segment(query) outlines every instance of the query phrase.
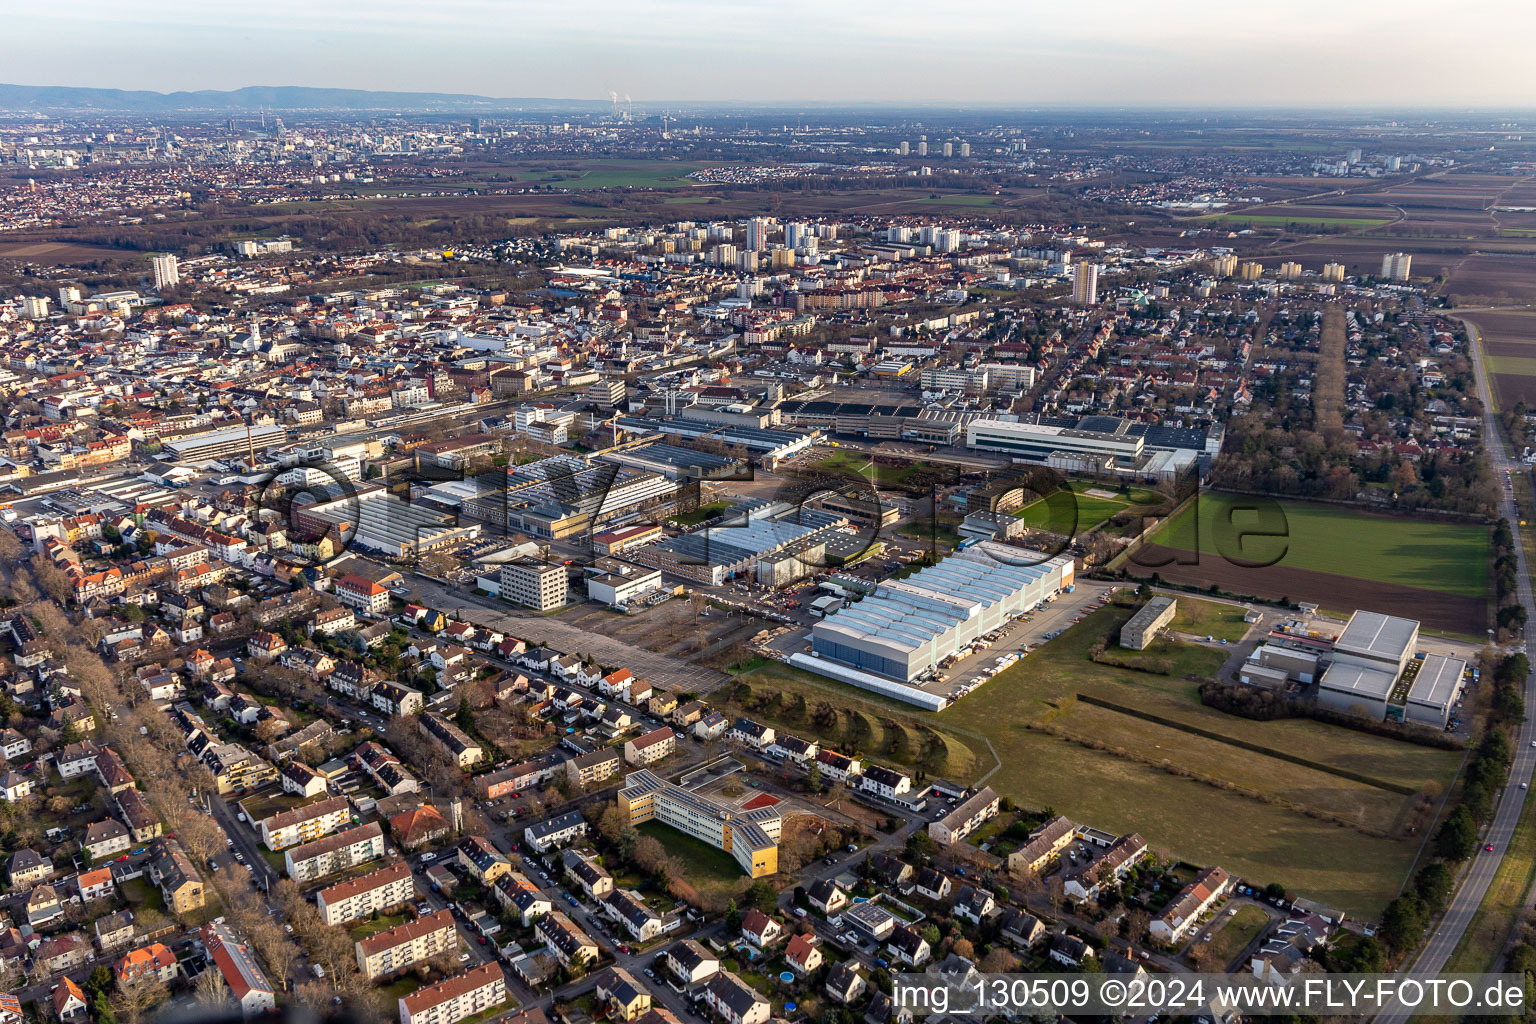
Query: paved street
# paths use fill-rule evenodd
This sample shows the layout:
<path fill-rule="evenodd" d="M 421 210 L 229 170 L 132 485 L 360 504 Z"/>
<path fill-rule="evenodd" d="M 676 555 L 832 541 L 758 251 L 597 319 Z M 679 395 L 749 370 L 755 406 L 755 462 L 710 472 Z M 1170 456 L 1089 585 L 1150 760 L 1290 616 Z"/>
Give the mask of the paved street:
<path fill-rule="evenodd" d="M 1536 719 L 1527 714 L 1515 738 L 1509 783 L 1501 793 L 1493 818 L 1440 923 L 1408 970 L 1414 974 L 1431 974 L 1443 969 L 1474 917 L 1505 854 L 1529 793 L 1520 786 L 1530 782 L 1536 769 Z M 1499 429 L 1480 335 L 1476 327 L 1466 321 L 1475 366 L 1478 395 L 1484 407 L 1484 432 L 1490 463 L 1501 488 L 1500 514 L 1514 524 L 1519 522 L 1511 492 L 1503 487 L 1506 471 L 1527 472 L 1509 451 Z M 1520 529 L 1514 531 L 1519 602 L 1528 609 L 1535 607 L 1530 584 L 1528 553 L 1524 550 Z M 1397 1005 L 1375 1016 L 1376 1024 L 1403 1024 L 1411 1015 L 1406 1007 Z M 1526 679 L 1525 698 L 1527 707 L 1536 707 L 1536 673 Z M 1481 845 L 1492 845 L 1492 852 L 1484 851 Z"/>

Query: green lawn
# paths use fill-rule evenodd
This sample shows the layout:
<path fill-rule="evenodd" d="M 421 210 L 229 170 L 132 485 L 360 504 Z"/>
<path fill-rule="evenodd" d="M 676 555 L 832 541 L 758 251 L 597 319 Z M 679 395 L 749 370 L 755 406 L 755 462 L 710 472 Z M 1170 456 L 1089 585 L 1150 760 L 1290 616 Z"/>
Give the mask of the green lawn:
<path fill-rule="evenodd" d="M 1213 492 L 1184 507 L 1152 536 L 1151 542 L 1216 558 L 1226 554 L 1262 562 L 1281 554 L 1276 565 L 1474 597 L 1487 596 L 1490 530 L 1482 526 L 1448 524 L 1364 513 L 1350 509 L 1297 502 L 1274 502 L 1284 516 L 1265 519 L 1247 508 L 1250 501 L 1269 501 Z M 1260 531 L 1282 535 L 1239 538 L 1240 533 Z M 1198 547 L 1196 534 L 1198 508 Z"/>
<path fill-rule="evenodd" d="M 366 920 L 348 931 L 349 936 L 356 942 L 375 934 L 404 923 L 408 920 L 407 914 L 401 913 L 390 915 L 381 915 L 375 920 Z"/>
<path fill-rule="evenodd" d="M 408 972 L 401 977 L 375 989 L 375 994 L 380 1004 L 390 1017 L 397 1016 L 399 1007 L 398 1000 L 415 992 L 422 984 L 413 973 Z"/>
<path fill-rule="evenodd" d="M 1536 357 L 1504 356 L 1486 355 L 1485 360 L 1490 374 L 1531 375 L 1536 375 Z"/>
<path fill-rule="evenodd" d="M 1059 491 L 1052 495 L 1039 499 L 1016 511 L 1014 515 L 1025 520 L 1031 527 L 1065 535 L 1079 535 L 1098 526 L 1116 514 L 1130 507 L 1129 502 L 1082 494 L 1073 495 L 1066 491 Z"/>
<path fill-rule="evenodd" d="M 1231 641 L 1241 640 L 1249 626 L 1244 620 L 1244 608 L 1219 602 L 1201 600 L 1180 595 L 1177 599 L 1177 610 L 1170 628 L 1176 631 L 1194 635 L 1207 635 Z"/>
<path fill-rule="evenodd" d="M 702 505 L 692 511 L 681 513 L 668 517 L 669 521 L 679 526 L 692 526 L 718 515 L 731 506 L 729 502 L 717 501 L 706 505 Z"/>
<path fill-rule="evenodd" d="M 1208 947 L 1214 956 L 1212 970 L 1224 970 L 1269 923 L 1269 915 L 1260 907 L 1250 904 L 1245 904 L 1236 908 L 1233 916 L 1225 918 L 1220 931 L 1213 935 Z"/>
<path fill-rule="evenodd" d="M 165 909 L 164 900 L 159 888 L 149 883 L 147 877 L 128 880 L 121 885 L 120 889 L 127 902 L 135 909 L 150 909 L 161 911 Z"/>
<path fill-rule="evenodd" d="M 676 859 L 687 882 L 703 893 L 711 891 L 735 891 L 744 887 L 750 881 L 738 863 L 731 855 L 659 822 L 651 821 L 638 825 L 638 832 L 655 838 L 663 844 L 669 856 Z"/>
<path fill-rule="evenodd" d="M 1082 534 L 1099 526 L 1119 512 L 1135 507 L 1159 505 L 1166 500 L 1165 496 L 1149 488 L 1133 487 L 1121 491 L 1113 485 L 1098 481 L 1075 480 L 1051 495 L 1036 500 L 1013 513 L 1016 517 L 1025 519 L 1031 527 L 1069 535 Z M 1115 493 L 1115 497 L 1106 497 L 1089 491 Z"/>
<path fill-rule="evenodd" d="M 815 467 L 824 471 L 852 473 L 870 479 L 872 474 L 875 482 L 891 485 L 901 483 L 918 470 L 927 467 L 926 462 L 918 461 L 902 466 L 890 466 L 874 464 L 871 459 L 861 454 L 839 451 L 815 463 Z"/>

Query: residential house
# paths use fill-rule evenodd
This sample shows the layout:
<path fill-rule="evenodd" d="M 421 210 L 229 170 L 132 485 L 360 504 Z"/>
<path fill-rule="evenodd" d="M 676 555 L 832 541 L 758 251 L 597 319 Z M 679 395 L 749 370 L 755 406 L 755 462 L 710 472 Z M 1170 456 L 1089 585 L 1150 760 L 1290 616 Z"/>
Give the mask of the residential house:
<path fill-rule="evenodd" d="M 212 969 L 218 970 L 231 996 L 240 1008 L 245 1017 L 273 1009 L 275 1004 L 275 992 L 246 944 L 237 939 L 231 927 L 227 923 L 216 922 L 203 926 L 200 935 Z"/>
<path fill-rule="evenodd" d="M 1021 848 L 1007 856 L 1006 862 L 1010 872 L 1019 873 L 1031 872 L 1039 875 L 1047 868 L 1052 860 L 1072 843 L 1075 833 L 1075 828 L 1072 822 L 1063 816 L 1057 816 L 1033 832 Z"/>
<path fill-rule="evenodd" d="M 50 1002 L 55 1015 L 62 1021 L 71 1021 L 88 1017 L 86 1000 L 83 990 L 68 976 L 61 978 L 51 997 Z"/>
<path fill-rule="evenodd" d="M 731 972 L 722 970 L 715 974 L 704 987 L 704 1002 L 728 1024 L 765 1024 L 771 1013 L 770 1001 Z"/>
<path fill-rule="evenodd" d="M 544 915 L 535 925 L 536 932 L 542 936 L 562 966 L 568 968 L 590 964 L 596 960 L 600 951 L 595 941 L 562 912 L 556 910 Z"/>
<path fill-rule="evenodd" d="M 929 836 L 942 846 L 963 840 L 977 828 L 998 813 L 999 796 L 988 786 L 968 797 L 937 821 L 928 824 Z"/>
<path fill-rule="evenodd" d="M 659 761 L 669 756 L 675 751 L 676 743 L 675 734 L 671 728 L 663 726 L 655 730 L 626 741 L 624 747 L 624 760 L 630 764 L 643 767 Z"/>
<path fill-rule="evenodd" d="M 801 977 L 806 977 L 820 968 L 825 960 L 818 945 L 814 942 L 812 937 L 804 934 L 797 934 L 791 937 L 785 948 L 784 958 L 794 973 Z"/>
<path fill-rule="evenodd" d="M 776 944 L 784 936 L 784 929 L 779 921 L 754 907 L 742 918 L 741 929 L 742 937 L 748 942 L 760 949 L 767 949 Z"/>
<path fill-rule="evenodd" d="M 814 882 L 807 888 L 807 898 L 810 904 L 825 915 L 831 916 L 850 903 L 847 894 L 832 879 L 822 879 Z"/>
<path fill-rule="evenodd" d="M 829 997 L 836 1003 L 848 1005 L 857 1001 L 867 989 L 867 980 L 857 971 L 856 962 L 846 961 L 834 965 L 828 974 L 824 989 Z"/>
<path fill-rule="evenodd" d="M 454 950 L 458 945 L 455 923 L 451 911 L 444 909 L 395 926 L 357 941 L 355 949 L 359 971 L 370 981 L 394 974 L 412 965 Z"/>
<path fill-rule="evenodd" d="M 176 839 L 162 838 L 155 843 L 148 864 L 148 872 L 151 882 L 160 889 L 166 909 L 175 914 L 187 914 L 203 906 L 205 901 L 204 883 Z"/>
<path fill-rule="evenodd" d="M 671 946 L 666 953 L 666 962 L 673 975 L 686 984 L 693 984 L 707 980 L 720 970 L 720 960 L 716 955 L 696 940 L 686 939 Z"/>
<path fill-rule="evenodd" d="M 606 1008 L 608 1018 L 613 1021 L 633 1022 L 652 1009 L 652 994 L 627 971 L 620 967 L 614 967 L 601 972 L 595 980 L 595 994 L 600 1005 Z"/>
<path fill-rule="evenodd" d="M 904 925 L 895 925 L 886 941 L 886 949 L 893 958 L 912 967 L 919 967 L 931 958 L 931 948 L 928 942 L 916 931 Z"/>
<path fill-rule="evenodd" d="M 1177 943 L 1187 935 L 1203 914 L 1212 909 L 1233 885 L 1231 876 L 1220 867 L 1210 867 L 1203 870 L 1171 900 L 1149 926 L 1149 933 L 1153 939 L 1171 945 Z"/>
<path fill-rule="evenodd" d="M 454 1024 L 458 1021 L 484 1013 L 504 1003 L 507 997 L 504 973 L 499 963 L 491 961 L 417 990 L 409 995 L 399 997 L 399 1024 Z"/>
<path fill-rule="evenodd" d="M 119 987 L 150 980 L 168 984 L 175 980 L 179 972 L 179 963 L 169 948 L 159 941 L 130 951 L 114 965 L 114 974 Z"/>

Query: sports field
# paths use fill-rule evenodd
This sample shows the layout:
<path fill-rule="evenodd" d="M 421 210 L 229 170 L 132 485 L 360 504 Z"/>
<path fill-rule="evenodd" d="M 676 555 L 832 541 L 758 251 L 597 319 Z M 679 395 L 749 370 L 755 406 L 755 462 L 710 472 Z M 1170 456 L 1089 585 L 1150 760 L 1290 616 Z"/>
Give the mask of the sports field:
<path fill-rule="evenodd" d="M 1340 507 L 1205 493 L 1165 523 L 1125 565 L 1132 574 L 1203 586 L 1214 584 L 1230 593 L 1315 602 L 1330 610 L 1346 612 L 1364 608 L 1418 618 L 1431 628 L 1475 636 L 1486 629 L 1490 530 L 1486 527 L 1377 515 Z"/>

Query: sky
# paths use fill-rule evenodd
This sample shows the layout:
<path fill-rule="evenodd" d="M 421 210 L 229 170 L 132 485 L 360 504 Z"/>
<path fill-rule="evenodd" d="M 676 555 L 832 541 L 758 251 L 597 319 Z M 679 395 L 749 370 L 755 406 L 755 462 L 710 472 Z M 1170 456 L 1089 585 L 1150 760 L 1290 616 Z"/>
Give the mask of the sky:
<path fill-rule="evenodd" d="M 288 85 L 603 100 L 612 92 L 632 98 L 637 108 L 687 101 L 1047 106 L 1526 107 L 1536 105 L 1536 81 L 1527 50 L 1536 28 L 1536 4 L 1526 0 L 1294 0 L 1281 4 L 1247 4 L 1226 0 L 1050 1 L 797 0 L 745 3 L 734 0 L 583 0 L 575 4 L 505 0 L 156 0 L 0 0 L 0 19 L 12 41 L 34 39 L 37 45 L 6 47 L 0 82 L 166 91 Z"/>

